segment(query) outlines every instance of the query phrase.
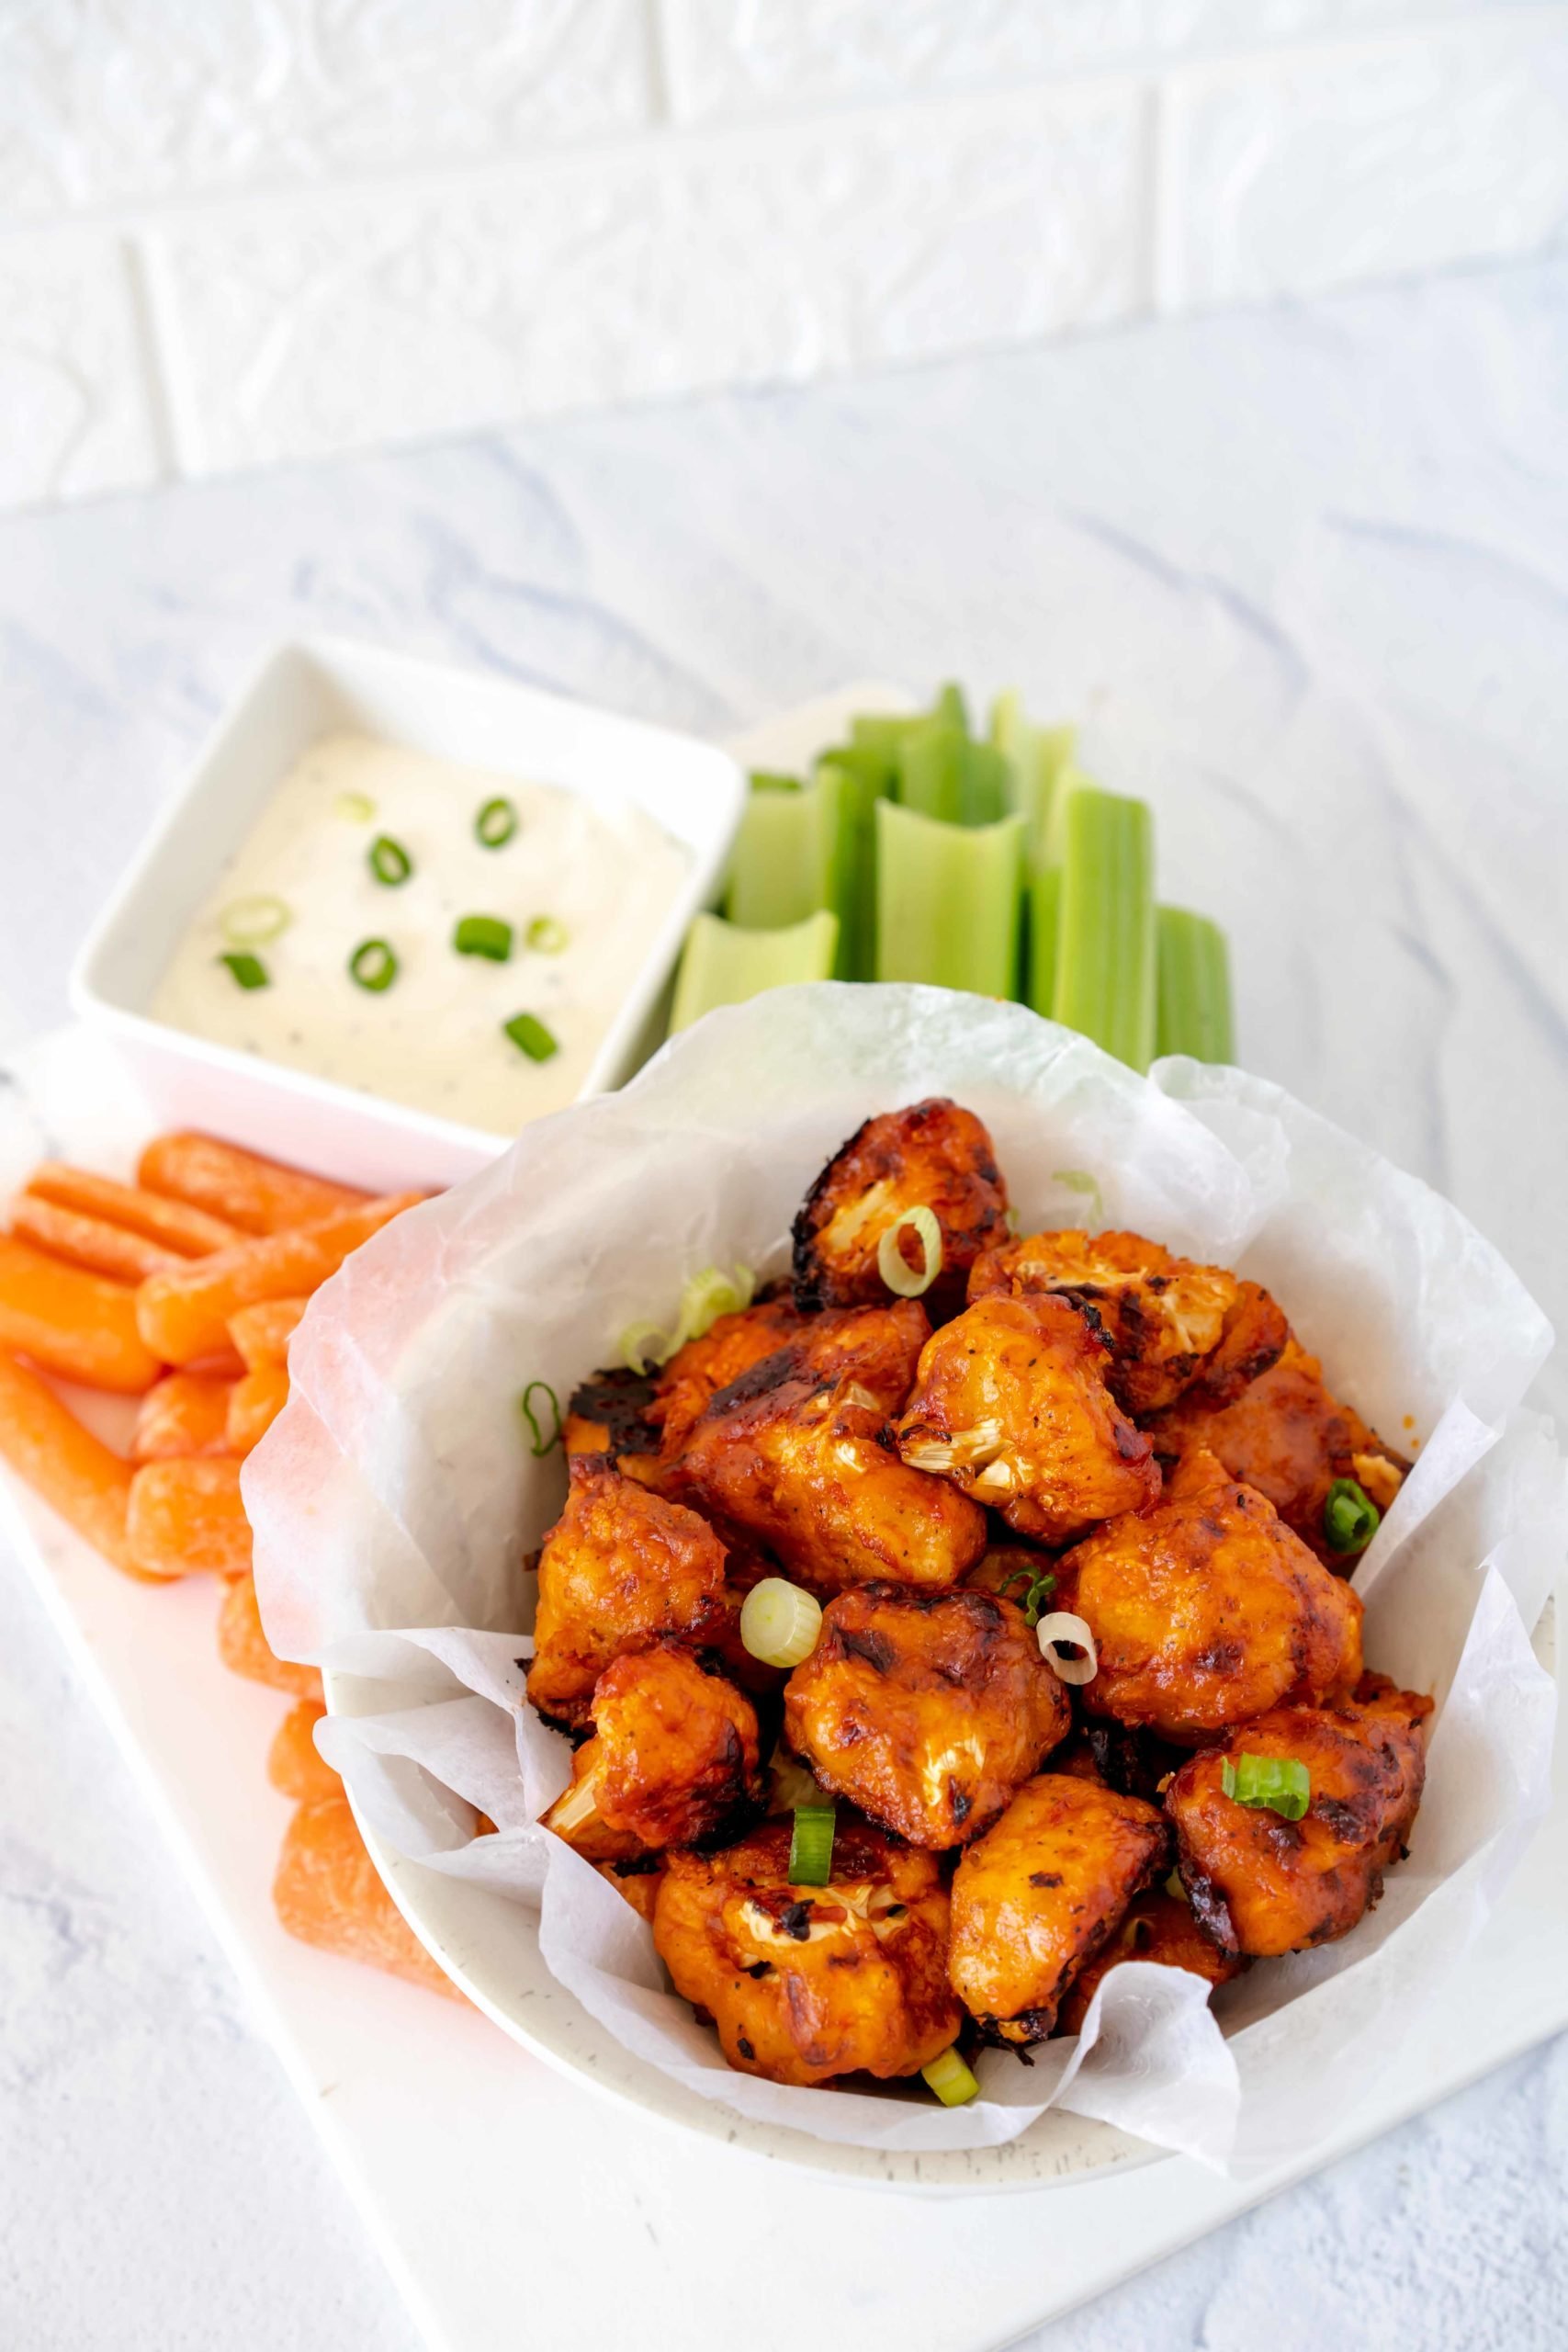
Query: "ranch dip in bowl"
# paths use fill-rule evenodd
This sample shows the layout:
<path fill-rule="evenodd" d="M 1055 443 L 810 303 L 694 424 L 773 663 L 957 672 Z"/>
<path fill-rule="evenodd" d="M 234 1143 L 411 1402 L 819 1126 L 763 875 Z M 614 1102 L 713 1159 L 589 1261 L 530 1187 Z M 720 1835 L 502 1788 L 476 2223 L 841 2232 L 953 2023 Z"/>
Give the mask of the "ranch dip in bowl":
<path fill-rule="evenodd" d="M 154 1019 L 193 1035 L 502 1136 L 573 1100 L 688 877 L 691 854 L 633 802 L 608 808 L 553 786 L 470 767 L 353 728 L 325 733 L 285 774 L 175 945 L 148 1007 Z"/>

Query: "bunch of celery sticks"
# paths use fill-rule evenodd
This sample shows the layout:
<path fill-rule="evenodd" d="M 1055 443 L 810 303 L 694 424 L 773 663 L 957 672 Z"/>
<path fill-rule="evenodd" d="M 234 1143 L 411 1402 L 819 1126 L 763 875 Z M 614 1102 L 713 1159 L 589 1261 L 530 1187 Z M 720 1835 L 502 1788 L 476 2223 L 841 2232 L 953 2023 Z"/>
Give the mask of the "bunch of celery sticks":
<path fill-rule="evenodd" d="M 686 939 L 670 1023 L 677 1031 L 707 1011 L 788 982 L 830 978 L 920 981 L 1021 1001 L 1088 1036 L 1136 1070 L 1168 1052 L 1228 1062 L 1234 1051 L 1228 956 L 1224 933 L 1204 916 L 1156 903 L 1153 818 L 1146 803 L 1097 788 L 1075 765 L 1073 728 L 1032 725 L 1013 692 L 997 697 L 986 735 L 974 733 L 962 690 L 946 685 L 929 712 L 854 718 L 847 741 L 819 755 L 810 778 L 753 774 L 721 914 L 699 914 Z"/>

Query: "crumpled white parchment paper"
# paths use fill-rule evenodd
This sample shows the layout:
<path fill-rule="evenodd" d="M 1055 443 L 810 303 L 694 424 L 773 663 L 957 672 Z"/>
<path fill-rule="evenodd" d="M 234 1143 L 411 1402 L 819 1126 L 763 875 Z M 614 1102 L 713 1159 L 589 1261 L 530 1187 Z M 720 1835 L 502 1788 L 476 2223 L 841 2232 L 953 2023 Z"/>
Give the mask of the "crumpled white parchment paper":
<path fill-rule="evenodd" d="M 1446 1202 L 1263 1080 L 1175 1059 L 1145 1080 L 1025 1009 L 930 989 L 827 984 L 775 992 L 715 1015 L 671 1044 L 626 1090 L 533 1125 L 494 1167 L 378 1235 L 317 1297 L 293 1345 L 291 1401 L 243 1473 L 265 1623 L 280 1655 L 396 1683 L 409 1703 L 377 1717 L 333 1717 L 319 1736 L 370 1824 L 398 1852 L 508 1894 L 555 1976 L 630 2049 L 701 2095 L 819 2137 L 895 2150 L 976 2147 L 1011 2139 L 1054 2102 L 1243 2174 L 1321 2139 L 1367 2091 L 1428 1988 L 1475 1933 L 1546 1804 L 1555 1691 L 1529 1642 L 1568 1541 L 1568 1489 L 1549 1428 L 1519 1404 L 1552 1339 L 1545 1319 L 1496 1252 Z M 981 2098 L 953 2112 L 908 2092 L 810 2091 L 739 2077 L 665 1982 L 647 1929 L 607 1882 L 532 1823 L 569 1776 L 568 1748 L 523 1706 L 520 1654 L 532 1607 L 518 1561 L 557 1514 L 564 1487 L 558 1455 L 532 1460 L 516 1402 L 527 1380 L 547 1378 L 563 1400 L 635 1321 L 668 1321 L 685 1278 L 712 1262 L 782 1272 L 791 1216 L 818 1166 L 867 1114 L 950 1093 L 987 1121 L 1024 1231 L 1053 1223 L 1125 1226 L 1268 1284 L 1337 1389 L 1393 1442 L 1420 1439 L 1418 1463 L 1360 1566 L 1369 1663 L 1438 1698 L 1425 1801 L 1408 1861 L 1390 1873 L 1382 1904 L 1340 1943 L 1255 1969 L 1215 1998 L 1186 1973 L 1133 1961 L 1107 1976 L 1078 2039 L 981 2060 Z M 500 1834 L 474 1838 L 474 1806 Z"/>

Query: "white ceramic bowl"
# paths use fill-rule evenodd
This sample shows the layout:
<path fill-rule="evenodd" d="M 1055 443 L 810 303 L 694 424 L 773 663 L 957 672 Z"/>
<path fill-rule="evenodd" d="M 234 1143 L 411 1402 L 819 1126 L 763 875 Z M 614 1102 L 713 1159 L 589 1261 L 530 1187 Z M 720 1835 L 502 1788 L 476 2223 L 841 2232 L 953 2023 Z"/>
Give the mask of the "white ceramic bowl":
<path fill-rule="evenodd" d="M 1161 2160 L 1168 2153 L 1103 2122 L 1061 2109 L 1051 2109 L 1021 2136 L 1002 2145 L 967 2151 L 888 2152 L 841 2143 L 750 2118 L 687 2089 L 631 2052 L 550 1973 L 534 1934 L 518 1932 L 515 1908 L 488 1887 L 432 1871 L 398 1854 L 355 1809 L 375 1866 L 414 1933 L 450 1978 L 497 2026 L 550 2065 L 597 2093 L 752 2156 L 869 2187 L 949 2196 L 1039 2189 Z M 324 1678 L 327 1705 L 333 1714 L 374 1713 L 414 1702 L 405 1687 L 329 1671 Z"/>
<path fill-rule="evenodd" d="M 558 786 L 600 805 L 631 802 L 690 851 L 688 876 L 585 1079 L 584 1096 L 619 1085 L 646 1057 L 689 920 L 716 893 L 741 809 L 745 780 L 733 758 L 712 745 L 525 686 L 335 639 L 286 644 L 268 658 L 218 729 L 89 934 L 72 969 L 73 1007 L 115 1044 L 164 1122 L 210 1128 L 242 1143 L 379 1190 L 454 1182 L 497 1155 L 504 1139 L 196 1037 L 152 1018 L 147 1011 L 169 956 L 276 786 L 310 744 L 331 729 L 354 726 L 440 757 Z"/>

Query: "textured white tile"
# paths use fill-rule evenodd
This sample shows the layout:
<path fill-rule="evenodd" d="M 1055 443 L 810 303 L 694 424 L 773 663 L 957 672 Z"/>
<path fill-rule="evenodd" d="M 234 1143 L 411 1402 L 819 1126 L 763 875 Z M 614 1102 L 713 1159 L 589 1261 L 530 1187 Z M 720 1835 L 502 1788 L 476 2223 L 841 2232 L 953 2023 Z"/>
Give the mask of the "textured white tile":
<path fill-rule="evenodd" d="M 1347 29 L 1498 11 L 1521 0 L 661 0 L 671 104 L 679 119 L 694 120 L 885 97 L 910 91 L 997 86 L 1071 70 L 1154 65 L 1192 52 L 1253 48 Z"/>
<path fill-rule="evenodd" d="M 641 0 L 0 0 L 0 216 L 318 177 L 335 173 L 526 153 L 532 142 L 633 125 L 649 116 L 647 34 Z"/>
<path fill-rule="evenodd" d="M 1478 27 L 1180 75 L 1169 89 L 1161 298 L 1172 307 L 1259 298 L 1533 248 L 1555 235 L 1568 219 L 1568 10 L 1552 10 Z"/>
<path fill-rule="evenodd" d="M 125 254 L 116 240 L 62 232 L 0 240 L 0 508 L 150 483 L 160 470 Z"/>
<path fill-rule="evenodd" d="M 855 127 L 682 140 L 427 190 L 252 205 L 161 231 L 151 248 L 182 464 L 197 473 L 722 383 L 779 379 L 1032 336 L 1125 316 L 1146 300 L 1142 100 L 1136 92 L 1104 84 L 1070 96 L 895 110 Z"/>

